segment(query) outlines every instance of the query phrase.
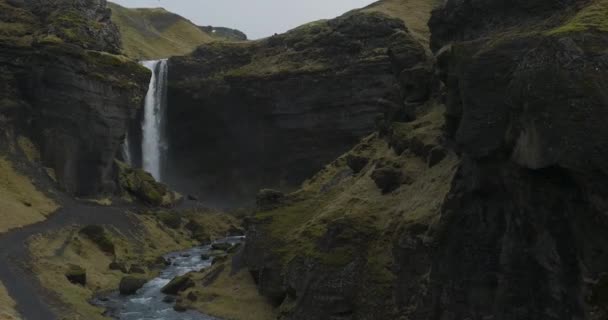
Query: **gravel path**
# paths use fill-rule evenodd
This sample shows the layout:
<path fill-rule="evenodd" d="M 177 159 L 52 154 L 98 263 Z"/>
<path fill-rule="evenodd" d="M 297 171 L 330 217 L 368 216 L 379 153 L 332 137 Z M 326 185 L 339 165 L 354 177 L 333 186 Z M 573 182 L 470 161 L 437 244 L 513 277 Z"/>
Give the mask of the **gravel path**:
<path fill-rule="evenodd" d="M 81 225 L 96 224 L 114 226 L 122 232 L 127 233 L 137 227 L 136 223 L 125 214 L 126 207 L 106 207 L 93 204 L 80 202 L 68 198 L 62 200 L 63 206 L 47 220 L 0 235 L 0 280 L 6 287 L 9 294 L 17 303 L 17 310 L 25 320 L 57 320 L 57 316 L 53 312 L 50 306 L 59 304 L 57 300 L 40 286 L 34 274 L 28 269 L 29 255 L 25 242 L 31 236 L 42 233 L 56 230 L 76 224 Z"/>

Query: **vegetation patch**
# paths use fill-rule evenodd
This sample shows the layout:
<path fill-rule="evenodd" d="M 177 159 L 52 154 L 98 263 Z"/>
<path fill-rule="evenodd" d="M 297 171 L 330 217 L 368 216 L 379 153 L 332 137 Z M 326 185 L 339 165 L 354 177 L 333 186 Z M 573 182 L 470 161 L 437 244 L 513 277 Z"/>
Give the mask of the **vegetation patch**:
<path fill-rule="evenodd" d="M 608 1 L 604 0 L 598 0 L 592 2 L 577 13 L 577 14 L 564 24 L 548 32 L 551 35 L 557 34 L 590 31 L 608 32 Z"/>
<path fill-rule="evenodd" d="M 4 158 L 0 157 L 0 209 L 0 233 L 5 232 L 11 229 L 18 228 L 44 220 L 52 213 L 58 209 L 58 205 L 35 187 L 29 178 L 17 172 L 9 161 Z"/>
<path fill-rule="evenodd" d="M 214 38 L 186 19 L 159 8 L 153 9 L 129 9 L 109 2 L 108 6 L 113 10 L 112 20 L 120 29 L 125 54 L 131 58 L 143 60 L 156 59 L 188 54 L 201 44 L 211 42 Z"/>
<path fill-rule="evenodd" d="M 230 258 L 228 261 L 216 264 L 212 267 L 199 273 L 192 273 L 188 275 L 196 285 L 180 293 L 177 304 L 180 308 L 193 309 L 223 319 L 254 320 L 262 320 L 275 319 L 277 315 L 266 299 L 258 293 L 255 283 L 251 275 L 245 268 L 238 270 L 233 270 Z"/>

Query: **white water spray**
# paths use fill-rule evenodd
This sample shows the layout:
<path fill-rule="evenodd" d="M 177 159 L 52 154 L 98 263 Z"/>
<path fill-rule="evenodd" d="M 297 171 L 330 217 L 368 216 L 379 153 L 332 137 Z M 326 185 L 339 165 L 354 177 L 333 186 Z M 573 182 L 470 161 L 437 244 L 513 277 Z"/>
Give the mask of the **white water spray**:
<path fill-rule="evenodd" d="M 152 76 L 147 94 L 145 100 L 145 106 L 142 124 L 142 165 L 143 169 L 151 174 L 158 181 L 162 181 L 162 170 L 164 166 L 164 160 L 166 153 L 167 145 L 165 137 L 166 89 L 168 69 L 167 60 L 163 60 L 145 61 L 141 62 L 141 64 L 152 71 Z"/>

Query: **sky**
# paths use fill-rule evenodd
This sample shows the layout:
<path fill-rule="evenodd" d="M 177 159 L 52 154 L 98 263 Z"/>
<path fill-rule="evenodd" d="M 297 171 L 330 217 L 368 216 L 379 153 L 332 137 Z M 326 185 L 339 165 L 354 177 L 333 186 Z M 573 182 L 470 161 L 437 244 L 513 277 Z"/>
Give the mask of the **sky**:
<path fill-rule="evenodd" d="M 228 27 L 238 29 L 246 33 L 250 39 L 256 39 L 266 37 L 277 33 L 281 33 L 305 23 L 321 19 L 333 18 L 353 9 L 363 7 L 374 2 L 374 0 L 109 0 L 123 6 L 132 8 L 145 7 L 162 7 L 169 11 L 182 15 L 198 25 L 207 26 L 207 25 Z"/>

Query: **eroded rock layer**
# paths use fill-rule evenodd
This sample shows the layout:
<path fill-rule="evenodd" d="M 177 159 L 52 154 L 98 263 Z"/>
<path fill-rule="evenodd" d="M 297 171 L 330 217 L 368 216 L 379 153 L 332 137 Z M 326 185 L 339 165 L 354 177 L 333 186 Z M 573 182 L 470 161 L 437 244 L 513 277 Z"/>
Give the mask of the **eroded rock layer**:
<path fill-rule="evenodd" d="M 116 190 L 112 169 L 114 159 L 125 135 L 127 120 L 135 116 L 136 110 L 141 106 L 150 74 L 133 61 L 111 54 L 118 51 L 120 43 L 116 27 L 109 21 L 105 1 L 83 1 L 79 2 L 63 1 L 0 1 L 2 30 L 0 34 L 0 116 L 1 130 L 7 142 L 15 141 L 17 136 L 29 137 L 40 152 L 42 164 L 54 170 L 58 182 L 70 193 L 80 195 L 89 195 Z"/>

